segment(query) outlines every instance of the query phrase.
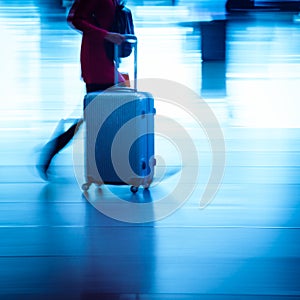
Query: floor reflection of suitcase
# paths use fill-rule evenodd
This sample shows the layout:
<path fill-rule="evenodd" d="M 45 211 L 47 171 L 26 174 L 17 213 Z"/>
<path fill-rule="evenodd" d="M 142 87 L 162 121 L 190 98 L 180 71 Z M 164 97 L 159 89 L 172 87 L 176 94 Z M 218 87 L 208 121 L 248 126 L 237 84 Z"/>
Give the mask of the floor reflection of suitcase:
<path fill-rule="evenodd" d="M 155 164 L 154 151 L 154 117 L 155 111 L 154 104 L 154 100 L 151 94 L 146 92 L 137 91 L 137 41 L 135 37 L 134 41 L 134 88 L 122 87 L 116 86 L 102 93 L 93 92 L 86 95 L 84 101 L 84 118 L 86 126 L 85 149 L 85 176 L 87 181 L 81 188 L 86 191 L 92 183 L 99 185 L 103 184 L 124 185 L 131 185 L 131 192 L 137 192 L 139 186 L 149 187 L 153 179 L 154 168 Z"/>

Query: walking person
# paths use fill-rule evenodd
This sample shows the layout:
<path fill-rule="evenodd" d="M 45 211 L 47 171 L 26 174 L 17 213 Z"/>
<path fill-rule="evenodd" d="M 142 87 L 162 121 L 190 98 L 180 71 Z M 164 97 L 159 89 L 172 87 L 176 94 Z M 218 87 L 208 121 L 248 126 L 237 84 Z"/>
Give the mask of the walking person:
<path fill-rule="evenodd" d="M 81 68 L 81 75 L 86 87 L 86 92 L 102 91 L 114 85 L 115 81 L 115 65 L 113 60 L 108 57 L 104 46 L 106 41 L 119 45 L 124 41 L 125 37 L 121 34 L 109 31 L 114 19 L 116 0 L 75 0 L 68 14 L 67 20 L 71 27 L 79 31 L 82 35 L 80 58 Z M 44 180 L 48 180 L 48 170 L 52 160 L 73 138 L 77 130 L 83 121 L 79 119 L 66 131 L 51 140 L 43 147 L 39 161 L 37 165 L 37 169 L 40 175 Z M 121 74 L 117 72 L 118 76 L 118 82 L 123 82 L 125 81 Z"/>

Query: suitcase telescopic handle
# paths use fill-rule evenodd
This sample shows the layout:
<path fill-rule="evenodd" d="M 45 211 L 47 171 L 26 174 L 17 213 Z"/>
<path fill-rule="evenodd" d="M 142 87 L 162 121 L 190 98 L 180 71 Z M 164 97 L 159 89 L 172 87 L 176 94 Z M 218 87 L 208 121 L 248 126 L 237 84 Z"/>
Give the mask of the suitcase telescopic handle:
<path fill-rule="evenodd" d="M 136 35 L 127 34 L 126 33 L 124 42 L 126 42 L 131 43 L 133 47 L 134 57 L 134 90 L 138 91 L 137 90 L 137 42 L 138 44 Z M 114 56 L 116 65 L 115 74 L 115 84 L 118 84 L 118 77 L 119 59 L 119 46 L 116 44 L 114 44 Z"/>

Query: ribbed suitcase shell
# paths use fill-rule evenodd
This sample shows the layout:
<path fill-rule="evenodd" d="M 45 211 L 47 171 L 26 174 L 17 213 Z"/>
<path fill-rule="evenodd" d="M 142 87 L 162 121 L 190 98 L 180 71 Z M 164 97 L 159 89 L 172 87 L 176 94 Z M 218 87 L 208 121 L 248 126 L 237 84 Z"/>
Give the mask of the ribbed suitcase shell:
<path fill-rule="evenodd" d="M 93 92 L 86 95 L 84 101 L 85 112 L 84 117 L 86 125 L 85 160 L 85 173 L 87 182 L 85 190 L 92 183 L 101 184 L 130 185 L 137 187 L 141 186 L 148 188 L 153 179 L 153 175 L 155 162 L 154 155 L 154 117 L 155 111 L 153 98 L 151 94 L 146 92 L 139 92 L 133 89 L 122 87 L 123 88 L 116 87 L 102 93 Z"/>

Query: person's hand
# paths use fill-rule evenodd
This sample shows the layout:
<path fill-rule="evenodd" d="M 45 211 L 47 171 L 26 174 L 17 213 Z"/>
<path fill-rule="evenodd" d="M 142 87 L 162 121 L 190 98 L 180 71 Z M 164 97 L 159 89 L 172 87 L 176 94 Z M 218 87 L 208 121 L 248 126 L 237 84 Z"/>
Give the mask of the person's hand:
<path fill-rule="evenodd" d="M 105 39 L 113 43 L 118 45 L 122 44 L 122 43 L 125 39 L 125 37 L 121 34 L 112 32 L 108 32 L 106 36 L 105 35 Z"/>

